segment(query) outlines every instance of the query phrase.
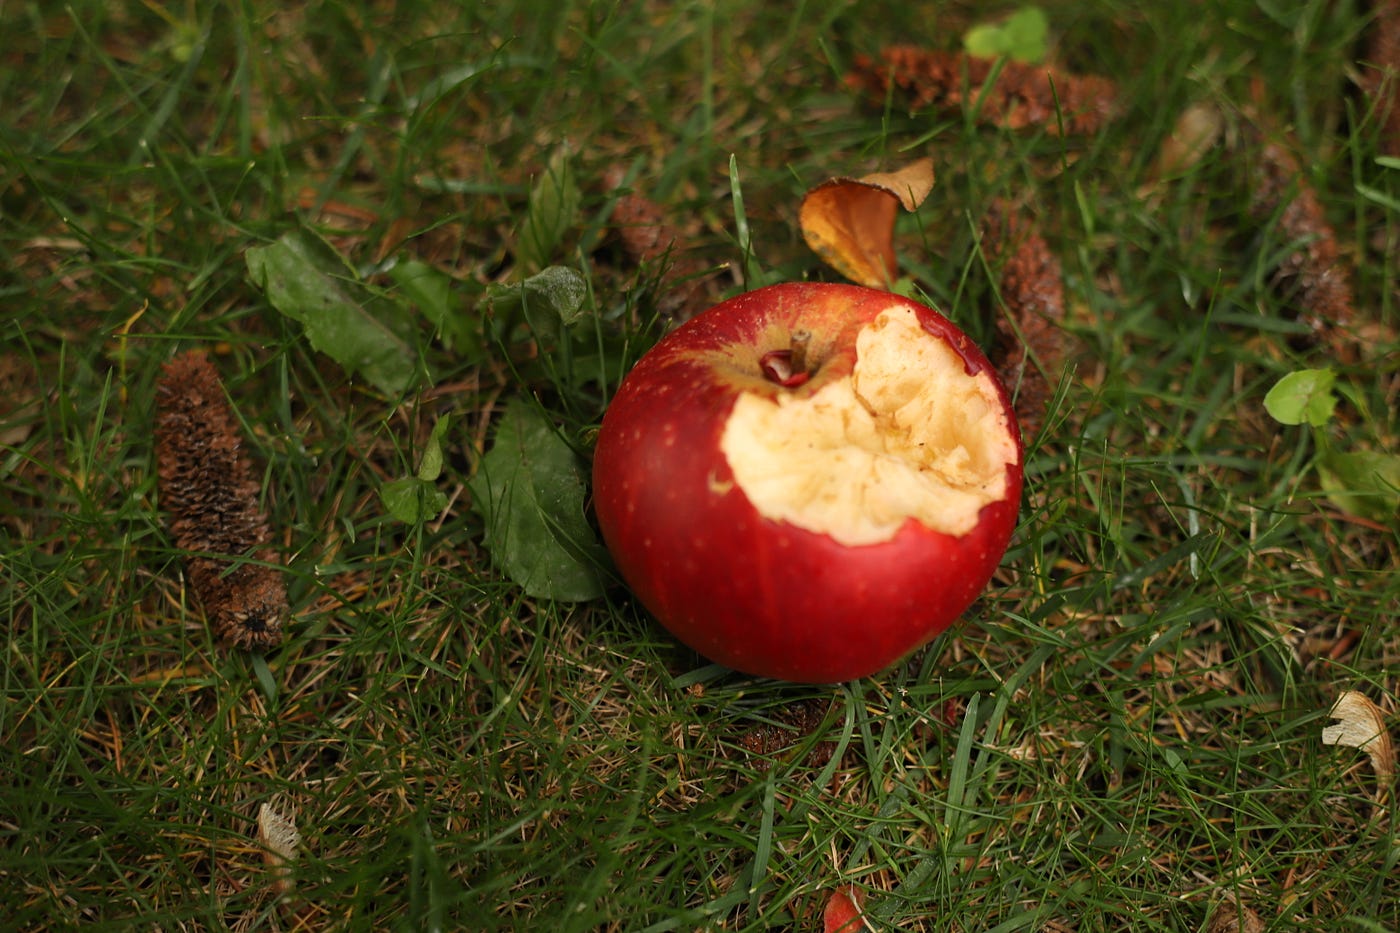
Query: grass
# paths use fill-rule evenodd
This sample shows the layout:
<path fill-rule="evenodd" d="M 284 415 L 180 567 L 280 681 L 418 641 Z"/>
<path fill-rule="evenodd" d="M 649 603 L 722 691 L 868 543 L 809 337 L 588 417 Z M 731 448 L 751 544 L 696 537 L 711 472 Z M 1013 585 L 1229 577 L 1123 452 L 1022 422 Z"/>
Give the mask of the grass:
<path fill-rule="evenodd" d="M 1263 414 L 1264 392 L 1290 370 L 1331 365 L 1348 392 L 1326 432 L 1339 445 L 1394 451 L 1397 432 L 1396 178 L 1349 83 L 1366 17 L 1350 5 L 1045 3 L 1062 63 L 1116 80 L 1127 108 L 1092 139 L 1008 132 L 856 101 L 840 81 L 855 55 L 916 36 L 945 49 L 981 14 L 974 5 L 498 4 L 131 5 L 75 0 L 64 8 L 1 4 L 0 159 L 0 602 L 8 621 L 0 690 L 0 917 L 10 929 L 816 929 L 829 891 L 848 882 L 865 891 L 875 930 L 1204 930 L 1221 904 L 1242 901 L 1273 930 L 1390 930 L 1400 926 L 1400 846 L 1390 801 L 1361 753 L 1320 743 L 1332 698 L 1355 688 L 1393 714 L 1400 685 L 1396 524 L 1344 515 L 1319 487 L 1314 436 Z M 801 192 L 828 177 L 885 168 L 927 151 L 940 177 L 928 204 L 900 223 L 900 260 L 918 288 L 977 336 L 991 337 L 996 279 L 975 248 L 979 217 L 996 198 L 1028 199 L 1064 269 L 1074 350 L 1030 462 L 1023 520 L 996 584 L 961 627 L 881 676 L 832 687 L 782 686 L 715 669 L 677 645 L 617 588 L 582 605 L 528 598 L 493 567 L 465 486 L 508 398 L 530 392 L 582 451 L 619 375 L 661 329 L 654 265 L 631 265 L 606 235 L 606 171 L 617 166 L 662 207 L 721 292 L 742 288 L 736 269 L 785 278 L 826 277 L 793 223 Z M 396 297 L 391 262 L 413 258 L 451 274 L 454 313 L 478 315 L 485 285 L 511 275 L 515 239 L 544 165 L 565 139 L 583 202 L 549 259 L 584 272 L 594 352 L 555 368 L 503 340 L 447 348 L 414 319 L 433 383 L 397 397 L 349 377 L 249 283 L 243 254 L 301 223 L 322 233 L 380 296 Z M 190 346 L 213 352 L 256 462 L 296 614 L 287 645 L 265 658 L 221 648 L 207 631 L 158 507 L 151 428 L 159 363 Z M 1241 133 L 1255 119 L 1290 130 L 1337 234 L 1367 338 L 1351 357 L 1311 343 L 1271 272 L 1296 245 L 1248 214 L 1255 151 Z M 415 468 L 434 422 L 451 414 L 442 514 L 408 525 L 386 514 L 377 491 Z M 1227 139 L 1169 183 L 1151 181 L 1152 166 L 1180 111 L 1203 100 L 1227 114 Z M 255 815 L 269 800 L 295 808 L 304 845 L 280 900 L 256 840 Z M 735 230 L 730 154 L 740 177 L 749 237 Z M 789 730 L 796 709 L 816 710 L 813 727 Z"/>

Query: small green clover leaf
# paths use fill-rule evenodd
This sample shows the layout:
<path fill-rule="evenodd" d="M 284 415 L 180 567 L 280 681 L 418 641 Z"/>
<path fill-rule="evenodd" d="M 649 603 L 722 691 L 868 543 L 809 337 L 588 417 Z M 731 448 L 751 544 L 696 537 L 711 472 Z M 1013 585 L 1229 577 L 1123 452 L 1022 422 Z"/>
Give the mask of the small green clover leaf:
<path fill-rule="evenodd" d="M 1336 374 L 1330 369 L 1310 369 L 1293 372 L 1281 378 L 1266 395 L 1264 401 L 1265 410 L 1276 420 L 1283 424 L 1296 425 L 1306 423 L 1316 427 L 1326 424 L 1331 417 L 1336 405 L 1333 389 Z"/>
<path fill-rule="evenodd" d="M 968 30 L 963 37 L 964 50 L 970 55 L 983 58 L 996 58 L 1004 55 L 1018 62 L 1033 63 L 1043 61 L 1048 52 L 1048 20 L 1043 10 L 1035 6 L 1025 6 L 999 23 L 980 24 Z"/>

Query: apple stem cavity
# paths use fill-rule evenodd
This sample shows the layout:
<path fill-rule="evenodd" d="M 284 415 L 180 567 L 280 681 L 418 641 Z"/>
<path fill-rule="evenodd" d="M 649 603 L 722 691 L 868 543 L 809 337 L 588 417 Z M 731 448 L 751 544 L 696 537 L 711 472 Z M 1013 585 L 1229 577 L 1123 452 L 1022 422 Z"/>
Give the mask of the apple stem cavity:
<path fill-rule="evenodd" d="M 812 337 L 811 332 L 805 329 L 799 329 L 791 333 L 787 349 L 769 351 L 760 358 L 760 366 L 766 379 L 786 388 L 795 388 L 807 382 L 811 375 L 808 365 L 807 352 Z"/>

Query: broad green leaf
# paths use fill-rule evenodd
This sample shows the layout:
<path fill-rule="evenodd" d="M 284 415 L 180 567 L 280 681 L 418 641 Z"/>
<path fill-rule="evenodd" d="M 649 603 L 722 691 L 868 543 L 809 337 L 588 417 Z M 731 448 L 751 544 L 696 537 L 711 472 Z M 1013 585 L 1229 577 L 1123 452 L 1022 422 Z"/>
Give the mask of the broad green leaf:
<path fill-rule="evenodd" d="M 467 485 L 473 497 L 473 507 L 485 521 L 485 543 L 497 567 L 531 597 L 580 602 L 602 595 L 605 553 L 585 515 L 585 469 L 580 457 L 559 437 L 546 417 L 528 403 L 517 399 L 509 405 L 496 432 L 494 444 Z"/>
<path fill-rule="evenodd" d="M 251 277 L 277 311 L 301 323 L 313 348 L 332 357 L 344 368 L 362 376 L 387 395 L 398 395 L 411 387 L 421 375 L 416 352 L 384 321 L 371 312 L 375 299 L 333 249 L 308 231 L 296 228 L 269 245 L 247 249 L 245 259 Z"/>
<path fill-rule="evenodd" d="M 423 262 L 409 259 L 398 262 L 388 272 L 402 298 L 413 306 L 434 325 L 437 339 L 445 349 L 452 351 L 463 361 L 478 364 L 486 363 L 481 319 L 476 309 L 477 301 L 487 288 L 474 280 L 456 281 L 442 270 Z"/>
<path fill-rule="evenodd" d="M 1328 451 L 1318 463 L 1319 478 L 1323 489 L 1330 501 L 1347 513 L 1380 522 L 1395 523 L 1400 516 L 1400 455 L 1366 451 L 1337 453 Z"/>
<path fill-rule="evenodd" d="M 381 486 L 379 491 L 381 500 L 388 512 L 399 521 L 411 524 L 417 521 L 420 511 L 420 489 L 422 481 L 416 477 L 410 476 L 388 482 Z"/>
<path fill-rule="evenodd" d="M 436 480 L 441 475 L 444 459 L 442 447 L 442 439 L 445 435 L 450 419 L 450 415 L 445 415 L 436 422 L 425 446 L 417 473 L 418 478 L 430 483 Z"/>
<path fill-rule="evenodd" d="M 545 343 L 557 341 L 564 329 L 571 327 L 585 317 L 588 292 L 587 283 L 580 273 L 568 267 L 551 266 L 517 284 L 509 285 L 492 285 L 487 292 L 494 312 L 501 317 L 512 318 L 517 312 L 522 315 L 537 338 Z"/>
<path fill-rule="evenodd" d="M 568 146 L 560 146 L 553 154 L 544 172 L 536 179 L 528 201 L 527 213 L 518 234 L 515 255 L 517 261 L 528 273 L 544 268 L 554 256 L 568 233 L 576 224 L 581 200 L 581 196 L 570 165 Z"/>
<path fill-rule="evenodd" d="M 1336 374 L 1330 369 L 1311 369 L 1292 372 L 1278 381 L 1265 396 L 1264 405 L 1268 413 L 1282 424 L 1295 425 L 1306 423 L 1315 426 L 1322 426 L 1329 420 L 1336 405 L 1336 399 L 1332 392 Z"/>
<path fill-rule="evenodd" d="M 1018 62 L 1033 63 L 1043 61 L 1048 52 L 1048 20 L 1043 10 L 1034 6 L 1028 6 L 1020 9 L 1001 22 L 974 26 L 964 34 L 964 49 L 971 55 L 983 58 L 995 58 L 1005 55 Z"/>
<path fill-rule="evenodd" d="M 437 516 L 447 505 L 447 496 L 430 482 L 417 476 L 408 476 L 384 484 L 380 490 L 380 497 L 387 511 L 396 519 L 407 524 L 414 524 Z"/>
<path fill-rule="evenodd" d="M 444 342 L 450 347 L 451 338 L 455 331 L 454 325 L 461 316 L 452 314 L 455 307 L 452 297 L 452 280 L 446 273 L 426 263 L 416 260 L 407 260 L 396 263 L 389 271 L 389 275 L 403 296 L 417 308 L 444 336 Z"/>

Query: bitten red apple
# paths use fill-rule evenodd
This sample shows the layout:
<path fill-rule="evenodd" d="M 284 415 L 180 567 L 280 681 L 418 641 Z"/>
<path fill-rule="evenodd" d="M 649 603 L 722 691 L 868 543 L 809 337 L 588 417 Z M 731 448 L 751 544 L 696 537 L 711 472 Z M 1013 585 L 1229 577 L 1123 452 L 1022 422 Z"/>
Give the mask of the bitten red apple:
<path fill-rule="evenodd" d="M 874 674 L 922 645 L 957 619 L 988 584 L 1014 531 L 1022 488 L 1022 446 L 1012 407 L 988 360 L 964 333 L 934 310 L 885 291 L 840 284 L 793 283 L 762 288 L 730 299 L 698 315 L 662 340 L 626 376 L 603 419 L 593 466 L 594 501 L 601 534 L 636 598 L 675 636 L 706 657 L 743 672 L 798 682 L 837 682 Z"/>

